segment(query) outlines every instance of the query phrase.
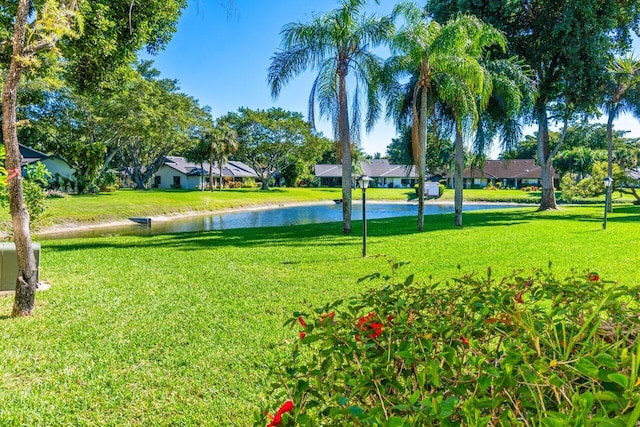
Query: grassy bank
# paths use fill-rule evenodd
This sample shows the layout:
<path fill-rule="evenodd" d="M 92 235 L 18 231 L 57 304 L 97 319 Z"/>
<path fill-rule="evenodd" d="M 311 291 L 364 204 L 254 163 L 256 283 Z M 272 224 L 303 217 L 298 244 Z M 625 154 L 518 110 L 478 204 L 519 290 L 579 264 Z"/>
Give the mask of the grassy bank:
<path fill-rule="evenodd" d="M 360 277 L 377 272 L 388 273 L 385 259 L 374 257 L 360 258 L 360 223 L 354 223 L 354 235 L 342 236 L 340 223 L 275 228 L 235 230 L 148 237 L 126 237 L 42 242 L 42 278 L 52 284 L 52 289 L 38 294 L 36 316 L 26 319 L 0 318 L 0 361 L 2 365 L 0 395 L 0 425 L 249 425 L 257 403 L 264 399 L 267 365 L 283 355 L 279 343 L 297 338 L 297 331 L 281 327 L 283 320 L 307 302 L 316 305 L 349 296 L 379 283 L 357 282 Z M 465 228 L 454 229 L 452 215 L 426 217 L 424 234 L 415 232 L 415 217 L 369 221 L 369 255 L 382 254 L 407 263 L 401 274 L 416 273 L 418 280 L 440 280 L 457 275 L 459 270 L 484 272 L 489 265 L 497 275 L 520 269 L 546 268 L 550 262 L 559 275 L 569 274 L 572 269 L 598 271 L 601 277 L 639 285 L 640 206 L 617 206 L 606 231 L 601 230 L 601 207 L 569 207 L 556 212 L 535 213 L 535 207 L 493 212 L 465 213 Z M 0 297 L 0 314 L 9 314 L 12 300 Z"/>

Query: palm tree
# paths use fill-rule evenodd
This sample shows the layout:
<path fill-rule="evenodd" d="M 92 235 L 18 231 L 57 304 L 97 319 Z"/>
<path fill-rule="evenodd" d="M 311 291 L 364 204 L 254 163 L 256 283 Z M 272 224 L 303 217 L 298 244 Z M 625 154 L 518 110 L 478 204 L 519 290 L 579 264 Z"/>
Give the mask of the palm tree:
<path fill-rule="evenodd" d="M 185 154 L 185 158 L 189 161 L 200 164 L 200 176 L 201 178 L 200 183 L 201 191 L 204 191 L 204 177 L 203 173 L 204 169 L 203 165 L 205 161 L 209 158 L 210 148 L 210 143 L 208 140 L 210 130 L 204 130 L 197 139 L 195 145 L 191 146 Z"/>
<path fill-rule="evenodd" d="M 462 226 L 464 151 L 463 134 L 475 129 L 475 157 L 482 161 L 495 136 L 500 135 L 503 149 L 508 149 L 516 145 L 521 135 L 521 125 L 520 121 L 524 108 L 532 104 L 534 97 L 534 87 L 528 71 L 522 62 L 515 59 L 492 59 L 489 52 L 498 49 L 504 52 L 506 45 L 506 39 L 503 33 L 475 17 L 467 15 L 461 15 L 453 20 L 453 28 L 465 35 L 468 41 L 466 49 L 469 56 L 475 59 L 484 72 L 482 79 L 475 82 L 475 88 L 470 86 L 464 87 L 455 82 L 451 85 L 452 93 L 457 95 L 444 97 L 455 122 L 455 190 L 454 205 L 456 226 Z M 442 85 L 444 91 L 449 91 L 448 85 Z"/>
<path fill-rule="evenodd" d="M 282 29 L 282 50 L 273 55 L 268 74 L 272 94 L 275 98 L 290 80 L 308 69 L 318 71 L 312 86 L 309 102 L 309 120 L 314 124 L 316 103 L 319 107 L 320 115 L 331 120 L 334 131 L 334 138 L 339 142 L 338 155 L 341 159 L 342 169 L 343 233 L 351 233 L 352 189 L 351 185 L 352 143 L 359 140 L 361 102 L 365 102 L 367 107 L 365 122 L 367 131 L 371 130 L 381 111 L 376 76 L 380 75 L 382 61 L 370 51 L 390 38 L 393 28 L 391 19 L 364 14 L 366 0 L 341 0 L 340 7 L 323 14 L 313 16 L 309 23 L 290 23 Z M 347 79 L 351 74 L 355 86 L 351 93 L 351 110 L 349 115 Z M 364 91 L 365 101 L 361 99 Z"/>
<path fill-rule="evenodd" d="M 383 83 L 390 105 L 390 113 L 395 114 L 400 126 L 406 114 L 406 106 L 410 105 L 411 112 L 407 120 L 411 123 L 412 143 L 412 150 L 418 173 L 418 198 L 419 202 L 418 223 L 418 230 L 424 230 L 424 184 L 426 172 L 426 146 L 429 117 L 434 118 L 436 101 L 446 104 L 456 111 L 458 117 L 477 116 L 474 94 L 482 91 L 485 73 L 478 61 L 468 47 L 470 41 L 467 29 L 478 19 L 464 15 L 450 21 L 444 26 L 428 18 L 426 11 L 412 2 L 403 2 L 394 9 L 393 16 L 403 16 L 404 24 L 396 34 L 392 46 L 393 56 L 387 61 L 385 74 L 393 78 Z M 396 83 L 401 77 L 410 75 L 410 82 L 403 87 Z"/>
<path fill-rule="evenodd" d="M 210 141 L 210 158 L 209 179 L 211 190 L 213 192 L 213 173 L 212 171 L 214 159 L 217 161 L 219 172 L 219 191 L 222 191 L 223 185 L 223 166 L 228 160 L 231 155 L 237 151 L 239 146 L 238 144 L 236 131 L 232 129 L 228 123 L 222 122 L 216 125 Z"/>
<path fill-rule="evenodd" d="M 610 75 L 609 93 L 605 102 L 605 109 L 608 115 L 606 132 L 607 138 L 607 177 L 613 177 L 613 122 L 622 112 L 631 112 L 635 117 L 640 117 L 640 105 L 639 101 L 640 91 L 640 61 L 634 57 L 632 52 L 627 57 L 617 57 L 612 60 L 607 69 Z M 612 205 L 609 195 L 611 190 L 607 190 L 606 208 L 610 213 L 612 210 Z"/>

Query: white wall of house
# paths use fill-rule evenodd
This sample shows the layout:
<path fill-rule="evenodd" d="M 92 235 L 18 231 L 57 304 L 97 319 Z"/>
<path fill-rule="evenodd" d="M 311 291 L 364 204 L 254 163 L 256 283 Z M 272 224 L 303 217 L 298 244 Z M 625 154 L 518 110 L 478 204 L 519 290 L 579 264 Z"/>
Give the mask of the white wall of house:
<path fill-rule="evenodd" d="M 179 182 L 181 189 L 200 189 L 201 183 L 201 176 L 188 176 L 181 172 L 167 166 L 162 166 L 154 176 L 149 184 L 153 188 L 169 189 L 172 188 L 173 184 Z M 208 179 L 208 175 L 203 178 L 206 182 Z M 158 183 L 158 185 L 154 184 Z"/>
<path fill-rule="evenodd" d="M 170 189 L 175 182 L 179 182 L 182 188 L 186 188 L 188 181 L 187 177 L 185 174 L 174 169 L 166 166 L 161 166 L 150 183 L 153 188 Z"/>
<path fill-rule="evenodd" d="M 380 187 L 389 188 L 413 188 L 413 187 L 417 181 L 415 178 L 391 177 L 376 177 L 374 178 Z"/>
<path fill-rule="evenodd" d="M 41 162 L 47 169 L 51 174 L 53 178 L 56 174 L 69 179 L 72 179 L 74 170 L 64 161 L 60 159 L 51 157 L 46 159 Z"/>

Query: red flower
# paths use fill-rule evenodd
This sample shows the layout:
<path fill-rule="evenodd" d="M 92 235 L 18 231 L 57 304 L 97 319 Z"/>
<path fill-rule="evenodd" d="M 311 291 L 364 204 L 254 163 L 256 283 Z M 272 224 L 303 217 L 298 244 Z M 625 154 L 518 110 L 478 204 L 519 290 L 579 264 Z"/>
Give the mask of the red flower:
<path fill-rule="evenodd" d="M 460 336 L 460 338 L 463 344 L 468 345 L 469 345 L 469 343 L 468 339 L 464 336 Z"/>
<path fill-rule="evenodd" d="M 599 276 L 597 272 L 590 272 L 588 276 L 588 280 L 592 282 L 596 282 L 599 281 Z"/>
<path fill-rule="evenodd" d="M 302 327 L 305 328 L 307 327 L 307 325 L 302 316 L 298 317 L 298 320 Z"/>
<path fill-rule="evenodd" d="M 518 292 L 515 298 L 516 302 L 517 302 L 521 304 L 523 303 L 522 292 Z"/>
<path fill-rule="evenodd" d="M 304 339 L 306 337 L 306 333 L 302 331 L 302 332 L 299 333 L 299 336 L 300 340 Z"/>
<path fill-rule="evenodd" d="M 272 421 L 265 427 L 272 427 L 280 425 L 280 424 L 282 420 L 282 415 L 287 412 L 289 412 L 293 409 L 294 405 L 293 401 L 289 400 L 282 405 L 273 417 Z"/>
<path fill-rule="evenodd" d="M 372 312 L 365 316 L 360 318 L 356 327 L 363 332 L 370 331 L 368 337 L 374 339 L 382 334 L 382 323 L 372 322 L 376 312 Z M 355 337 L 357 341 L 361 341 L 360 340 L 359 334 L 356 334 Z"/>
<path fill-rule="evenodd" d="M 370 335 L 371 338 L 376 338 L 380 335 L 382 334 L 382 324 L 380 323 L 376 323 L 372 322 L 370 325 L 372 332 Z"/>

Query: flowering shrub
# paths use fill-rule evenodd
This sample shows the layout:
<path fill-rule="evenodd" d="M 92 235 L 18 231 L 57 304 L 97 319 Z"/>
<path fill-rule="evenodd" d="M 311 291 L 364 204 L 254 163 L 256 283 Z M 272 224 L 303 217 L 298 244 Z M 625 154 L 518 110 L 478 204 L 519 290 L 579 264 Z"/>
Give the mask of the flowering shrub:
<path fill-rule="evenodd" d="M 301 329 L 304 334 L 291 339 L 290 352 L 271 375 L 270 406 L 255 414 L 255 426 L 264 426 L 270 420 L 264 415 L 290 399 L 294 404 L 278 425 L 324 426 L 349 425 L 406 426 L 429 425 L 576 426 L 580 425 L 635 426 L 640 418 L 640 322 L 637 303 L 638 290 L 579 273 L 559 281 L 551 272 L 535 271 L 528 277 L 516 274 L 500 279 L 472 274 L 443 283 L 416 283 L 412 276 L 398 282 L 395 263 L 392 276 L 384 277 L 385 284 L 348 301 L 337 301 L 314 310 L 296 313 L 285 323 Z M 375 274 L 368 279 L 381 281 L 381 275 Z"/>

